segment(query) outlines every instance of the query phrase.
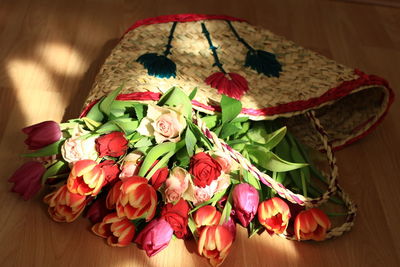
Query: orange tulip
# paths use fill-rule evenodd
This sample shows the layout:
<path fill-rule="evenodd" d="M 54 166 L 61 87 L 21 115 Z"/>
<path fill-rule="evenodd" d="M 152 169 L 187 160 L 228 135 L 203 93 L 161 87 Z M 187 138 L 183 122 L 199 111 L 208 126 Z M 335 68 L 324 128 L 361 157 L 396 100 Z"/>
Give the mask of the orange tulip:
<path fill-rule="evenodd" d="M 300 212 L 297 216 L 294 223 L 294 229 L 297 240 L 311 240 L 320 241 L 324 240 L 326 235 L 326 231 L 330 229 L 331 223 L 328 217 L 322 210 L 316 208 L 313 208 Z"/>
<path fill-rule="evenodd" d="M 95 161 L 91 160 L 80 160 L 75 163 L 68 178 L 67 182 L 68 190 L 72 193 L 82 195 L 90 195 L 94 196 L 98 194 L 102 186 L 105 179 L 105 174 L 103 170 Z"/>
<path fill-rule="evenodd" d="M 291 216 L 289 207 L 283 200 L 277 197 L 274 197 L 270 199 L 265 201 L 259 204 L 258 211 L 258 218 L 259 222 L 263 225 L 270 234 L 282 234 L 286 229 L 288 225 L 289 220 Z"/>
<path fill-rule="evenodd" d="M 207 258 L 212 266 L 218 266 L 222 264 L 229 252 L 233 242 L 233 238 L 232 233 L 223 226 L 219 225 L 212 226 L 206 226 L 202 232 L 201 231 L 200 237 L 198 243 L 198 253 L 203 256 Z"/>
<path fill-rule="evenodd" d="M 109 191 L 107 195 L 106 201 L 106 205 L 107 209 L 111 209 L 109 210 L 115 209 L 116 203 L 118 200 L 121 190 L 122 181 L 117 181 Z"/>
<path fill-rule="evenodd" d="M 203 226 L 207 226 L 216 225 L 219 223 L 221 217 L 221 213 L 213 206 L 209 205 L 207 205 L 200 208 L 195 212 L 194 216 L 194 220 L 196 224 L 196 227 L 199 228 Z"/>
<path fill-rule="evenodd" d="M 44 202 L 49 205 L 48 211 L 53 220 L 59 222 L 72 222 L 81 214 L 85 207 L 86 203 L 86 196 L 82 196 L 77 194 L 73 194 L 68 190 L 66 184 L 56 191 L 49 194 L 44 198 Z"/>
<path fill-rule="evenodd" d="M 93 225 L 92 230 L 95 234 L 99 236 L 107 239 L 108 245 L 116 247 L 124 247 L 130 244 L 135 234 L 135 227 L 133 223 L 125 217 L 119 218 L 115 212 L 110 214 L 109 214 L 103 218 L 102 222 Z"/>
<path fill-rule="evenodd" d="M 140 218 L 145 218 L 148 222 L 154 217 L 156 209 L 157 201 L 157 197 L 155 189 L 149 184 L 146 178 L 141 177 L 137 176 L 126 178 L 122 181 L 121 188 L 118 199 L 116 203 L 116 208 L 118 216 L 121 217 L 125 216 L 129 219 L 132 220 Z"/>

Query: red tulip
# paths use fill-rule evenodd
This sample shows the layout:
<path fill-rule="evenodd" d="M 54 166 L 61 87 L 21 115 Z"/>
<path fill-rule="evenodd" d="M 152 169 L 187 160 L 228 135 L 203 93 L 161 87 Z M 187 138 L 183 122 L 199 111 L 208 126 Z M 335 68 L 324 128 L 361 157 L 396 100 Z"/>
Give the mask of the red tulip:
<path fill-rule="evenodd" d="M 310 240 L 321 241 L 325 239 L 326 233 L 331 227 L 331 223 L 328 217 L 322 210 L 316 208 L 312 208 L 307 210 L 300 212 L 295 219 L 294 227 L 295 235 L 298 240 Z"/>
<path fill-rule="evenodd" d="M 289 220 L 291 216 L 289 208 L 285 201 L 277 197 L 270 198 L 272 199 L 261 202 L 258 208 L 258 218 L 259 222 L 263 225 L 270 234 L 282 234 L 286 229 L 288 225 Z"/>
<path fill-rule="evenodd" d="M 10 177 L 8 181 L 14 183 L 13 187 L 12 187 L 11 191 L 19 194 L 23 196 L 24 200 L 27 200 L 34 196 L 41 188 L 41 178 L 47 169 L 39 162 L 31 161 L 32 162 L 27 162 L 23 164 L 20 168 L 16 170 L 14 174 Z"/>
<path fill-rule="evenodd" d="M 207 258 L 212 266 L 218 266 L 222 264 L 229 252 L 231 248 L 233 241 L 233 237 L 230 231 L 223 226 L 219 225 L 213 226 L 206 226 L 202 232 L 201 231 L 200 237 L 198 243 L 198 253 L 203 256 Z"/>
<path fill-rule="evenodd" d="M 90 206 L 87 210 L 86 214 L 83 216 L 87 218 L 94 224 L 102 221 L 103 218 L 110 212 L 106 207 L 105 199 L 102 195 L 102 197 L 96 199 Z"/>
<path fill-rule="evenodd" d="M 30 150 L 35 150 L 40 149 L 57 141 L 61 138 L 62 135 L 59 124 L 53 121 L 45 121 L 40 123 L 29 126 L 22 129 L 23 132 L 28 135 L 28 137 L 25 142 Z"/>
<path fill-rule="evenodd" d="M 157 201 L 157 197 L 155 189 L 149 184 L 146 178 L 141 177 L 137 176 L 134 176 L 129 178 L 125 178 L 122 182 L 120 189 L 121 189 L 116 205 L 117 213 L 119 217 L 125 216 L 129 219 L 132 220 L 140 218 L 145 218 L 148 222 L 154 217 L 156 209 Z"/>
<path fill-rule="evenodd" d="M 101 223 L 96 224 L 92 227 L 92 231 L 97 235 L 101 237 L 106 238 L 108 245 L 116 247 L 123 247 L 128 246 L 131 242 L 135 234 L 135 225 L 129 220 L 125 217 L 119 218 L 116 213 L 111 213 L 104 217 Z"/>
<path fill-rule="evenodd" d="M 196 227 L 199 228 L 203 226 L 207 226 L 216 225 L 219 223 L 221 217 L 221 213 L 213 206 L 209 205 L 207 205 L 200 208 L 195 212 L 194 216 L 194 220 L 196 224 Z"/>
<path fill-rule="evenodd" d="M 259 201 L 259 197 L 258 192 L 254 187 L 246 183 L 244 183 L 235 186 L 232 193 L 233 205 L 236 217 L 243 226 L 247 227 L 254 217 L 257 211 Z"/>
<path fill-rule="evenodd" d="M 169 171 L 167 167 L 165 167 L 158 169 L 152 176 L 150 180 L 150 181 L 153 186 L 155 190 L 158 190 L 160 187 L 166 180 L 169 174 Z"/>
<path fill-rule="evenodd" d="M 162 218 L 158 218 L 153 220 L 147 225 L 145 227 L 139 234 L 135 240 L 139 247 L 145 250 L 148 257 L 150 257 L 155 255 L 163 249 L 168 246 L 169 242 L 171 239 L 173 234 L 173 230 L 169 223 Z"/>
<path fill-rule="evenodd" d="M 67 183 L 68 189 L 71 193 L 83 195 L 90 195 L 94 196 L 98 194 L 103 185 L 105 179 L 105 175 L 104 171 L 95 161 L 91 160 L 80 160 L 75 163 L 68 178 Z"/>
<path fill-rule="evenodd" d="M 81 195 L 72 193 L 68 190 L 66 184 L 56 191 L 49 194 L 44 198 L 44 202 L 49 205 L 48 211 L 53 220 L 60 222 L 72 222 L 81 214 L 85 207 L 86 203 L 86 196 Z"/>

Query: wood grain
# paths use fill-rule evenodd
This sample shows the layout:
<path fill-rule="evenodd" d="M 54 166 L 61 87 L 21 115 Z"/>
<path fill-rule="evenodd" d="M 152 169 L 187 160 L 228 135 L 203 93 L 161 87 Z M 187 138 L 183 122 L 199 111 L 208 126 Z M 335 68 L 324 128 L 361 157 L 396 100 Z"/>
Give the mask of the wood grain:
<path fill-rule="evenodd" d="M 103 240 L 92 234 L 87 220 L 80 219 L 71 224 L 59 224 L 50 220 L 40 195 L 30 202 L 24 202 L 17 195 L 9 193 L 10 185 L 5 181 L 23 161 L 18 155 L 24 151 L 23 136 L 19 129 L 27 125 L 49 119 L 60 121 L 77 116 L 102 63 L 125 29 L 136 20 L 165 14 L 192 13 L 226 14 L 244 18 L 254 24 L 259 24 L 304 46 L 315 50 L 342 63 L 379 75 L 388 79 L 398 94 L 400 86 L 400 9 L 381 6 L 353 4 L 340 1 L 307 0 L 263 1 L 250 0 L 244 1 L 174 1 L 72 0 L 68 1 L 24 0 L 1 0 L 0 5 L 0 168 L 4 180 L 0 184 L 0 266 L 205 266 L 207 262 L 195 253 L 195 243 L 175 240 L 170 243 L 169 247 L 151 259 L 133 245 L 129 248 L 117 249 L 108 247 Z M 353 231 L 337 239 L 321 243 L 309 243 L 291 242 L 264 234 L 248 241 L 244 229 L 240 229 L 231 253 L 223 266 L 399 266 L 400 249 L 398 223 L 400 219 L 399 195 L 400 181 L 400 143 L 399 104 L 396 100 L 387 118 L 379 128 L 366 138 L 337 153 L 341 184 L 359 205 L 359 213 Z"/>

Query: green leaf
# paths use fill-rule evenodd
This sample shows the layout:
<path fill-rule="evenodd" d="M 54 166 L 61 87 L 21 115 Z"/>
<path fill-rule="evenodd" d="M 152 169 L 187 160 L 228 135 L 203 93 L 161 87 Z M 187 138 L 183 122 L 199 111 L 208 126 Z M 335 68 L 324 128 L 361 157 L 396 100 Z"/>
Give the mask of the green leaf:
<path fill-rule="evenodd" d="M 124 115 L 124 114 L 128 114 L 133 115 L 131 111 L 133 109 L 134 105 L 141 105 L 134 101 L 120 100 L 114 100 L 112 104 L 111 103 L 111 107 L 110 116 L 111 114 L 114 115 L 116 117 L 120 117 Z"/>
<path fill-rule="evenodd" d="M 167 91 L 160 99 L 157 104 L 160 106 L 166 105 L 172 107 L 182 107 L 183 114 L 186 118 L 191 119 L 192 115 L 192 106 L 191 101 L 189 98 L 180 88 L 176 87 L 173 87 Z"/>
<path fill-rule="evenodd" d="M 269 150 L 273 148 L 279 144 L 285 136 L 287 131 L 287 127 L 283 127 L 279 129 L 270 134 L 268 134 L 266 144 L 263 146 Z"/>
<path fill-rule="evenodd" d="M 110 121 L 113 123 L 118 126 L 121 130 L 123 130 L 126 135 L 128 135 L 134 132 L 138 127 L 139 123 L 138 121 L 131 118 L 117 118 L 117 119 Z"/>
<path fill-rule="evenodd" d="M 57 162 L 50 166 L 43 175 L 41 181 L 42 185 L 44 185 L 47 179 L 58 174 L 66 172 L 69 168 L 68 167 L 68 163 L 63 161 L 57 161 Z"/>
<path fill-rule="evenodd" d="M 235 134 L 241 130 L 240 124 L 238 123 L 227 123 L 225 124 L 224 124 L 220 133 L 219 137 L 223 139 L 227 138 L 227 137 Z"/>
<path fill-rule="evenodd" d="M 145 175 L 156 160 L 160 157 L 168 153 L 168 152 L 175 151 L 176 145 L 177 144 L 170 142 L 166 142 L 168 143 L 164 143 L 157 145 L 151 149 L 145 158 L 143 163 L 138 174 L 138 176 L 144 177 Z"/>
<path fill-rule="evenodd" d="M 250 119 L 247 117 L 237 117 L 230 122 L 235 123 L 241 123 L 246 122 Z"/>
<path fill-rule="evenodd" d="M 251 125 L 253 126 L 248 130 L 247 135 L 250 140 L 257 143 L 262 144 L 266 144 L 268 136 L 269 135 L 267 131 L 266 130 L 264 122 L 255 122 Z"/>
<path fill-rule="evenodd" d="M 146 147 L 151 146 L 152 144 L 152 142 L 150 138 L 148 137 L 143 137 L 137 141 L 134 145 L 135 148 Z"/>
<path fill-rule="evenodd" d="M 193 132 L 191 131 L 190 127 L 188 127 L 186 128 L 185 139 L 186 149 L 188 153 L 188 154 L 191 158 L 193 155 L 195 146 L 197 142 L 197 139 Z"/>
<path fill-rule="evenodd" d="M 61 147 L 65 140 L 63 139 L 60 140 L 41 149 L 35 151 L 31 153 L 22 154 L 22 156 L 27 157 L 39 157 L 50 156 L 60 154 Z"/>
<path fill-rule="evenodd" d="M 105 134 L 116 131 L 123 131 L 119 126 L 112 121 L 109 121 L 107 122 L 99 127 L 99 128 L 95 130 L 95 133 L 100 134 Z"/>
<path fill-rule="evenodd" d="M 187 149 L 180 149 L 175 155 L 178 162 L 177 165 L 183 168 L 185 168 L 189 165 L 190 161 L 190 157 L 189 157 Z"/>
<path fill-rule="evenodd" d="M 255 146 L 247 145 L 246 147 L 251 159 L 258 165 L 266 169 L 271 171 L 282 172 L 298 169 L 304 167 L 309 165 L 305 163 L 293 163 L 282 159 L 272 152 L 261 146 Z"/>
<path fill-rule="evenodd" d="M 193 219 L 192 216 L 189 216 L 188 219 L 188 225 L 191 232 L 196 242 L 198 241 L 197 230 L 196 224 Z"/>
<path fill-rule="evenodd" d="M 222 119 L 222 124 L 224 124 L 231 121 L 237 117 L 240 113 L 242 108 L 242 105 L 240 101 L 229 97 L 225 95 L 222 95 L 221 99 Z"/>
<path fill-rule="evenodd" d="M 212 204 L 210 205 L 215 206 L 218 201 L 225 195 L 228 189 L 227 189 L 220 191 L 215 194 L 214 195 L 211 199 L 200 204 L 196 206 L 191 210 L 190 209 L 189 214 L 193 213 L 194 212 L 200 208 L 207 205 Z"/>
<path fill-rule="evenodd" d="M 193 100 L 197 93 L 198 89 L 196 86 L 189 95 L 189 99 L 192 100 Z"/>
<path fill-rule="evenodd" d="M 289 143 L 287 140 L 288 137 L 286 137 L 281 140 L 281 141 L 275 148 L 275 153 L 281 158 L 289 161 L 293 159 L 291 159 L 290 147 Z"/>
<path fill-rule="evenodd" d="M 100 109 L 99 107 L 101 102 L 101 100 L 95 104 L 90 110 L 87 114 L 86 117 L 98 122 L 99 122 L 103 121 L 104 117 L 104 115 Z"/>
<path fill-rule="evenodd" d="M 137 104 L 137 103 L 132 107 L 134 107 L 136 115 L 136 116 L 139 122 L 144 116 L 144 105 L 142 104 Z"/>
<path fill-rule="evenodd" d="M 233 189 L 232 188 L 229 194 L 228 198 L 226 202 L 221 216 L 219 224 L 221 225 L 228 221 L 230 218 L 232 207 L 232 193 Z"/>
<path fill-rule="evenodd" d="M 175 151 L 170 151 L 161 158 L 149 172 L 146 176 L 147 179 L 150 179 L 154 174 L 157 170 L 167 165 L 167 164 L 169 160 L 175 153 Z"/>
<path fill-rule="evenodd" d="M 190 120 L 186 120 L 187 122 L 188 127 L 189 127 L 196 137 L 198 137 L 201 142 L 206 148 L 210 150 L 213 146 L 209 139 L 207 138 L 199 128 L 197 125 L 196 125 L 191 121 Z"/>
<path fill-rule="evenodd" d="M 206 116 L 200 119 L 206 124 L 207 128 L 211 129 L 215 127 L 217 125 L 218 121 L 218 116 L 216 115 L 212 115 L 210 116 Z"/>
<path fill-rule="evenodd" d="M 243 177 L 246 182 L 251 185 L 255 188 L 257 189 L 257 191 L 261 192 L 261 186 L 260 181 L 256 178 L 250 173 L 247 171 L 243 169 Z"/>
<path fill-rule="evenodd" d="M 96 121 L 92 119 L 87 117 L 83 117 L 82 119 L 86 126 L 90 131 L 93 131 L 100 126 L 101 126 L 101 123 Z"/>
<path fill-rule="evenodd" d="M 119 87 L 104 98 L 101 101 L 99 105 L 99 109 L 104 113 L 104 115 L 108 116 L 110 115 L 111 107 L 114 101 L 122 89 L 123 87 L 123 85 L 122 85 Z"/>

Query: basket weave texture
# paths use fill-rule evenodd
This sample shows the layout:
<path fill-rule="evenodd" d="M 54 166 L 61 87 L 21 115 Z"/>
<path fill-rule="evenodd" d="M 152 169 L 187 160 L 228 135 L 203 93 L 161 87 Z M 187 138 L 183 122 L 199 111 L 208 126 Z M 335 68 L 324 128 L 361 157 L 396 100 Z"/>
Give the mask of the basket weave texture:
<path fill-rule="evenodd" d="M 317 115 L 328 134 L 333 147 L 337 148 L 354 141 L 373 129 L 383 118 L 393 100 L 393 92 L 384 80 L 376 76 L 368 75 L 340 64 L 317 53 L 304 48 L 267 30 L 233 18 L 197 15 L 177 15 L 155 18 L 136 23 L 123 37 L 104 64 L 87 99 L 87 104 L 100 98 L 124 84 L 123 94 L 143 92 L 139 100 L 154 100 L 154 97 L 147 97 L 146 92 L 162 93 L 174 86 L 180 86 L 188 95 L 196 86 L 198 89 L 193 106 L 199 110 L 210 113 L 218 112 L 218 105 L 221 96 L 218 91 L 205 83 L 205 79 L 218 71 L 209 43 L 202 30 L 202 23 L 206 26 L 221 63 L 226 71 L 239 74 L 247 80 L 249 89 L 240 99 L 243 105 L 242 113 L 254 120 L 270 120 L 279 117 L 289 118 L 287 123 L 301 140 L 316 148 L 321 148 L 322 144 L 316 137 L 308 123 L 304 123 L 305 118 L 304 113 L 312 109 L 317 111 Z M 269 77 L 244 65 L 248 48 L 240 42 L 231 30 L 227 21 L 229 21 L 240 36 L 255 49 L 261 49 L 274 54 L 282 67 L 279 77 Z M 148 70 L 136 60 L 145 53 L 163 54 L 174 22 L 175 26 L 168 58 L 176 64 L 176 77 L 160 78 L 148 74 Z"/>

